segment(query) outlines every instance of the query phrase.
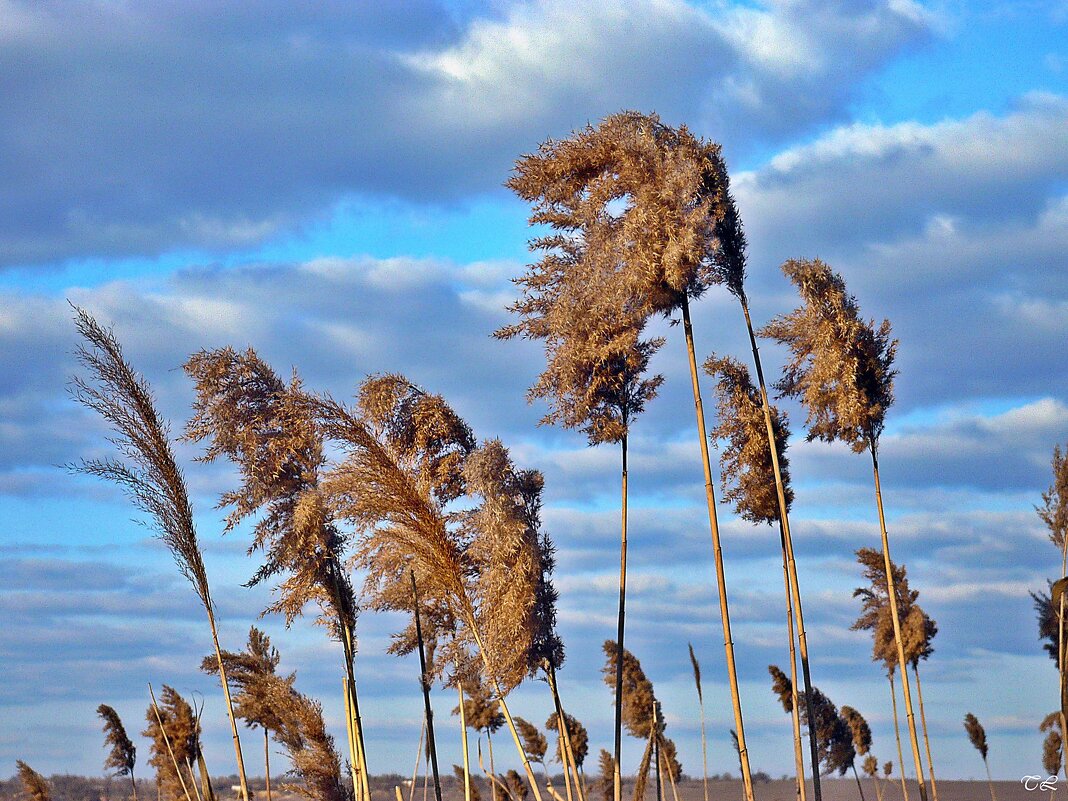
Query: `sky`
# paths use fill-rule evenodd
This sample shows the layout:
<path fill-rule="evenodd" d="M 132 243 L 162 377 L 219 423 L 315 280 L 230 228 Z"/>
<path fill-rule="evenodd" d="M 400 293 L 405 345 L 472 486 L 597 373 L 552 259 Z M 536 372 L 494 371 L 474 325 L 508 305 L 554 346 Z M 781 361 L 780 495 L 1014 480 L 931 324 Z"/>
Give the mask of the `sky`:
<path fill-rule="evenodd" d="M 180 364 L 201 348 L 252 346 L 283 375 L 297 369 L 309 388 L 347 397 L 367 374 L 398 371 L 449 400 L 481 438 L 501 437 L 518 463 L 546 473 L 545 523 L 558 549 L 559 620 L 568 658 L 559 678 L 564 704 L 589 727 L 594 750 L 611 743 L 611 693 L 601 680 L 601 642 L 614 635 L 618 550 L 618 452 L 588 447 L 580 433 L 537 426 L 545 408 L 524 398 L 545 362 L 537 343 L 492 340 L 527 261 L 528 209 L 502 186 L 519 156 L 623 108 L 651 112 L 722 144 L 750 244 L 749 296 L 758 323 L 794 308 L 796 295 L 777 267 L 787 258 L 821 257 L 842 274 L 867 317 L 890 319 L 899 342 L 897 390 L 880 453 L 892 549 L 940 630 L 921 676 L 937 776 L 978 779 L 984 770 L 961 725 L 968 711 L 985 724 L 995 778 L 1041 773 L 1039 721 L 1057 705 L 1056 668 L 1041 649 L 1029 595 L 1057 576 L 1059 558 L 1034 510 L 1050 481 L 1051 450 L 1068 436 L 1068 6 L 1062 1 L 783 0 L 697 3 L 680 0 L 352 3 L 0 2 L 0 455 L 0 776 L 21 757 L 43 773 L 101 773 L 104 751 L 95 706 L 114 705 L 132 733 L 143 728 L 149 681 L 204 700 L 206 755 L 214 773 L 234 769 L 220 690 L 196 668 L 210 647 L 198 598 L 118 492 L 62 467 L 109 453 L 104 426 L 68 397 L 76 343 L 70 301 L 112 326 L 180 435 L 193 394 Z M 732 721 L 684 345 L 676 327 L 654 324 L 668 340 L 649 368 L 667 380 L 632 432 L 628 643 L 654 683 L 686 773 L 700 775 L 699 721 L 686 646 L 691 641 L 703 667 L 713 773 L 738 767 L 728 741 Z M 895 763 L 888 682 L 870 659 L 870 638 L 848 628 L 860 610 L 851 590 L 863 583 L 853 551 L 879 544 L 869 461 L 843 447 L 804 441 L 804 410 L 785 402 L 792 424 L 793 525 L 815 684 L 836 702 L 858 708 L 874 728 L 874 754 Z M 308 620 L 257 619 L 272 589 L 242 587 L 258 566 L 245 529 L 223 536 L 217 498 L 237 480 L 225 465 L 197 463 L 198 446 L 176 446 L 189 481 L 225 646 L 237 650 L 253 623 L 269 632 L 302 691 L 319 698 L 341 743 L 339 648 Z M 793 769 L 789 720 L 772 696 L 766 665 L 786 663 L 778 537 L 722 509 L 726 574 L 752 767 L 780 777 Z M 358 677 L 372 772 L 411 772 L 422 718 L 415 661 L 384 653 L 401 620 L 368 612 L 359 619 Z M 692 310 L 700 359 L 714 351 L 749 360 L 743 324 L 733 299 L 713 289 Z M 453 696 L 435 693 L 443 764 L 460 761 Z M 531 680 L 513 693 L 514 711 L 540 724 L 552 710 L 544 684 Z M 776 374 L 786 354 L 764 342 L 765 369 Z M 636 764 L 643 743 L 626 737 L 624 759 Z"/>

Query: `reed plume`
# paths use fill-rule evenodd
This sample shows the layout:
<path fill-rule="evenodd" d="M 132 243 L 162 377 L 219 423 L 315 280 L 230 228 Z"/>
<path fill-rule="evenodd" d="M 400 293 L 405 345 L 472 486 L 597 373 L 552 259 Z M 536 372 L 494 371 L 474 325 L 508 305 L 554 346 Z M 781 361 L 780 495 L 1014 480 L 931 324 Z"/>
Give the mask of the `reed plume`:
<path fill-rule="evenodd" d="M 16 760 L 17 774 L 28 801 L 52 801 L 51 789 L 46 779 L 21 760 Z"/>
<path fill-rule="evenodd" d="M 718 423 L 711 433 L 712 439 L 726 441 L 720 452 L 723 501 L 733 503 L 736 514 L 753 523 L 778 524 L 783 568 L 784 598 L 790 659 L 790 685 L 792 694 L 797 695 L 797 660 L 793 626 L 796 620 L 803 647 L 803 674 L 805 678 L 805 701 L 809 716 L 813 715 L 806 637 L 804 633 L 799 594 L 794 590 L 792 545 L 788 539 L 788 511 L 793 500 L 793 492 L 789 482 L 788 460 L 785 454 L 789 433 L 786 416 L 767 402 L 766 392 L 755 388 L 745 366 L 730 358 L 720 358 L 713 355 L 704 364 L 705 372 L 716 379 Z M 798 704 L 795 696 L 789 707 L 793 729 L 796 783 L 799 800 L 804 801 L 806 793 Z M 818 764 L 819 756 L 814 733 L 810 730 L 810 748 L 816 797 L 821 798 Z M 772 436 L 766 434 L 765 419 L 770 420 Z"/>
<path fill-rule="evenodd" d="M 470 429 L 439 396 L 429 395 L 398 375 L 370 378 L 361 386 L 356 413 L 329 399 L 319 402 L 319 414 L 328 433 L 348 454 L 324 479 L 323 484 L 339 517 L 352 523 L 364 536 L 356 552 L 356 563 L 367 568 L 365 591 L 375 608 L 414 611 L 411 582 L 415 579 L 437 641 L 437 656 L 427 671 L 439 677 L 449 664 L 464 672 L 474 653 L 498 699 L 537 801 L 541 794 L 503 697 L 531 671 L 540 647 L 552 652 L 559 642 L 543 635 L 554 596 L 544 571 L 545 537 L 539 537 L 531 513 L 540 492 L 540 475 L 515 471 L 501 443 L 487 442 L 476 454 Z M 474 511 L 447 515 L 442 507 L 469 491 L 482 502 Z M 390 650 L 403 653 L 416 647 L 411 626 L 398 636 Z"/>
<path fill-rule="evenodd" d="M 996 801 L 994 789 L 987 759 L 988 755 L 988 745 L 984 728 L 975 716 L 971 713 L 966 713 L 964 720 L 964 726 L 970 742 L 975 749 L 979 752 L 984 764 L 988 777 L 988 783 L 992 801 Z"/>
<path fill-rule="evenodd" d="M 877 801 L 882 801 L 882 793 L 879 783 L 878 772 L 879 766 L 877 758 L 873 754 L 868 754 L 865 759 L 862 765 L 863 772 L 871 779 L 876 791 Z"/>
<path fill-rule="evenodd" d="M 474 782 L 469 780 L 469 772 L 464 769 L 461 765 L 453 764 L 452 767 L 454 776 L 459 783 L 464 786 L 471 801 L 481 801 L 481 794 L 478 787 Z"/>
<path fill-rule="evenodd" d="M 136 762 L 136 747 L 128 737 L 120 717 L 114 708 L 105 704 L 100 704 L 97 709 L 97 715 L 103 720 L 103 729 L 105 736 L 105 746 L 111 749 L 105 759 L 104 769 L 114 771 L 114 775 L 130 777 L 133 799 L 137 801 L 136 781 L 134 777 L 134 770 Z"/>
<path fill-rule="evenodd" d="M 146 712 L 147 727 L 140 734 L 152 742 L 149 763 L 155 770 L 157 787 L 163 798 L 175 800 L 190 796 L 188 788 L 194 780 L 191 766 L 197 763 L 201 754 L 200 734 L 201 730 L 200 722 L 194 709 L 173 687 L 164 684 L 157 703 L 155 699 Z"/>
<path fill-rule="evenodd" d="M 760 333 L 790 347 L 791 357 L 777 386 L 781 396 L 797 397 L 806 408 L 809 440 L 844 441 L 856 453 L 870 452 L 888 595 L 895 597 L 878 462 L 878 447 L 888 409 L 894 401 L 893 383 L 896 372 L 893 368 L 897 345 L 887 319 L 877 329 L 872 321 L 862 320 L 856 299 L 847 292 L 844 280 L 821 261 L 788 261 L 781 267 L 801 295 L 802 305 L 791 313 L 774 318 Z M 901 628 L 896 603 L 890 607 L 907 717 L 908 728 L 921 799 L 927 801 L 927 793 L 910 690 Z"/>
<path fill-rule="evenodd" d="M 612 801 L 615 790 L 615 779 L 617 772 L 614 766 L 614 759 L 611 753 L 602 748 L 599 752 L 598 758 L 599 774 L 597 786 L 601 792 L 603 801 Z"/>
<path fill-rule="evenodd" d="M 1041 731 L 1046 733 L 1043 743 L 1043 750 L 1042 761 L 1044 769 L 1050 775 L 1056 775 L 1061 771 L 1063 754 L 1063 740 L 1060 734 L 1059 725 L 1059 712 L 1055 712 L 1045 717 L 1039 727 Z"/>
<path fill-rule="evenodd" d="M 516 801 L 526 801 L 529 795 L 528 787 L 523 778 L 518 772 L 513 769 L 509 769 L 505 775 L 505 784 L 509 792 Z"/>
<path fill-rule="evenodd" d="M 666 725 L 663 718 L 661 703 L 656 697 L 652 683 L 647 677 L 638 660 L 630 651 L 624 649 L 622 711 L 622 724 L 631 735 L 647 742 L 637 773 L 633 799 L 639 801 L 644 797 L 650 767 L 654 766 L 659 777 L 661 767 L 661 759 L 654 760 L 654 753 L 663 757 L 669 776 L 675 780 L 681 775 L 682 767 L 677 761 L 675 744 L 665 735 Z M 606 684 L 611 686 L 617 669 L 615 662 L 617 650 L 614 642 L 607 640 L 602 647 L 606 657 L 606 665 L 602 670 Z"/>
<path fill-rule="evenodd" d="M 84 310 L 75 307 L 75 325 L 86 344 L 78 348 L 77 357 L 90 378 L 74 377 L 71 382 L 71 393 L 77 401 L 102 416 L 113 428 L 112 442 L 122 459 L 86 460 L 73 469 L 116 483 L 138 508 L 149 517 L 159 537 L 169 549 L 179 570 L 192 584 L 205 609 L 217 655 L 219 648 L 215 611 L 194 523 L 192 510 L 183 475 L 175 460 L 167 423 L 158 414 L 149 385 L 125 360 L 121 347 L 111 330 L 104 328 Z M 243 801 L 249 800 L 239 736 L 227 685 L 224 679 L 223 688 L 229 718 Z"/>
<path fill-rule="evenodd" d="M 693 648 L 692 643 L 688 643 L 688 649 L 694 680 L 699 702 L 703 775 L 703 785 L 704 801 L 709 801 L 706 725 L 700 665 Z"/>
<path fill-rule="evenodd" d="M 565 713 L 563 717 L 564 726 L 570 742 L 575 761 L 575 771 L 581 771 L 585 760 L 589 752 L 589 736 L 586 728 L 578 719 L 569 714 Z M 554 711 L 547 719 L 545 725 L 546 730 L 556 731 L 560 726 L 558 714 Z M 561 765 L 565 763 L 566 755 L 562 738 L 558 737 L 555 758 Z"/>
<path fill-rule="evenodd" d="M 264 612 L 284 614 L 287 627 L 312 603 L 320 607 L 320 621 L 342 645 L 347 691 L 353 718 L 348 752 L 362 788 L 366 786 L 366 763 L 354 672 L 356 607 L 353 589 L 342 567 L 348 540 L 334 520 L 318 485 L 324 462 L 323 437 L 314 415 L 314 405 L 296 375 L 286 384 L 252 348 L 242 352 L 223 348 L 194 354 L 183 367 L 195 383 L 194 415 L 186 426 L 186 439 L 197 442 L 208 441 L 203 461 L 225 457 L 240 469 L 241 486 L 222 495 L 219 506 L 228 507 L 227 532 L 248 517 L 259 514 L 249 552 L 262 551 L 266 559 L 249 582 L 250 587 L 282 574 L 284 578 L 276 589 L 277 598 Z"/>
<path fill-rule="evenodd" d="M 726 174 L 719 145 L 696 138 L 684 127 L 674 129 L 662 124 L 657 116 L 624 111 L 561 140 L 549 141 L 518 161 L 508 186 L 534 206 L 530 222 L 549 226 L 553 233 L 533 240 L 531 246 L 546 253 L 519 281 L 526 294 L 513 308 L 528 319 L 499 333 L 507 336 L 522 333 L 554 343 L 554 338 L 605 343 L 620 340 L 604 334 L 626 330 L 625 346 L 606 349 L 613 354 L 638 352 L 641 331 L 650 315 L 682 312 L 705 477 L 706 495 L 735 719 L 740 738 L 746 799 L 753 801 L 730 628 L 718 525 L 688 302 L 720 280 L 715 261 L 715 228 L 723 212 Z M 555 319 L 577 317 L 580 323 L 571 330 L 595 327 L 597 336 L 577 337 L 560 334 L 568 328 L 552 325 Z M 617 685 L 616 767 L 621 728 Z M 621 558 L 621 601 L 625 593 L 625 560 Z M 616 639 L 622 654 L 624 625 L 620 624 Z M 660 341 L 645 343 L 647 351 L 660 346 Z M 615 800 L 621 798 L 617 778 Z"/>
<path fill-rule="evenodd" d="M 841 714 L 834 703 L 817 688 L 813 687 L 810 695 L 811 707 L 801 707 L 800 712 L 801 721 L 814 736 L 818 747 L 818 763 L 825 774 L 837 773 L 841 775 L 854 766 L 859 736 L 861 745 L 865 742 L 863 731 L 867 729 L 867 724 L 852 707 L 843 707 Z M 793 691 L 793 683 L 779 667 L 769 664 L 768 671 L 772 679 L 772 689 L 786 713 L 793 712 L 797 697 Z M 866 742 L 870 745 L 870 731 L 867 731 Z"/>
<path fill-rule="evenodd" d="M 840 716 L 848 727 L 851 734 L 853 748 L 856 756 L 866 757 L 869 753 L 872 742 L 872 733 L 864 717 L 854 707 L 844 706 L 840 710 Z M 853 770 L 862 801 L 864 797 L 862 786 L 856 768 L 855 759 L 850 761 L 849 767 Z"/>

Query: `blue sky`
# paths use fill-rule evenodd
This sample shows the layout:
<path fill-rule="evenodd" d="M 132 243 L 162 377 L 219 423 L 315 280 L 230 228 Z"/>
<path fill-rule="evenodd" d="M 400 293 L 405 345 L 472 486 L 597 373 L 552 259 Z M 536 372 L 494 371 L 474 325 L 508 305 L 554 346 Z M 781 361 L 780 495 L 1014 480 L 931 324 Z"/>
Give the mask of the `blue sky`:
<path fill-rule="evenodd" d="M 569 654 L 560 689 L 599 747 L 610 742 L 610 692 L 600 683 L 600 643 L 614 632 L 617 453 L 536 423 L 544 410 L 523 400 L 543 360 L 535 345 L 492 341 L 526 258 L 526 208 L 501 187 L 517 156 L 624 107 L 652 111 L 722 143 L 751 244 L 750 292 L 758 321 L 790 309 L 795 299 L 776 266 L 787 258 L 821 256 L 842 273 L 867 314 L 894 322 L 901 373 L 881 457 L 894 551 L 941 629 L 922 677 L 938 776 L 967 778 L 983 772 L 960 723 L 970 710 L 987 725 L 993 774 L 1009 779 L 1040 770 L 1039 722 L 1056 703 L 1056 672 L 1040 648 L 1027 591 L 1043 589 L 1060 564 L 1035 515 L 1054 444 L 1068 440 L 1068 280 L 1068 7 L 1062 2 L 968 3 L 871 0 L 684 3 L 680 0 L 411 3 L 386 13 L 370 4 L 331 3 L 301 13 L 284 4 L 0 3 L 0 403 L 0 659 L 0 775 L 20 757 L 44 772 L 99 772 L 103 755 L 94 707 L 109 702 L 139 730 L 149 681 L 204 695 L 211 769 L 231 769 L 219 692 L 194 669 L 207 649 L 196 598 L 116 493 L 57 467 L 106 452 L 103 429 L 65 395 L 75 344 L 67 298 L 112 324 L 179 431 L 192 393 L 178 365 L 198 348 L 253 345 L 282 372 L 297 366 L 309 386 L 345 396 L 366 373 L 397 370 L 449 398 L 482 437 L 502 436 L 519 462 L 546 472 L 548 524 L 559 549 L 560 619 Z M 682 343 L 665 324 L 668 343 L 651 365 L 668 380 L 634 432 L 630 643 L 658 688 L 686 771 L 699 773 L 699 736 L 685 642 L 692 641 L 705 669 L 714 773 L 731 769 L 730 716 Z M 868 659 L 868 640 L 847 628 L 856 614 L 854 549 L 878 542 L 867 462 L 839 448 L 803 441 L 803 413 L 790 405 L 797 545 L 816 685 L 870 719 L 879 757 L 894 760 L 886 681 Z M 724 545 L 753 766 L 779 776 L 792 769 L 788 719 L 775 707 L 765 666 L 785 662 L 776 538 L 726 515 Z M 360 618 L 360 672 L 373 771 L 410 771 L 421 713 L 413 663 L 383 654 L 397 620 L 368 614 Z M 225 467 L 193 464 L 197 449 L 182 445 L 227 646 L 237 647 L 270 594 L 240 587 L 255 568 L 243 531 L 222 538 L 214 499 L 235 480 Z M 263 620 L 303 690 L 320 697 L 340 737 L 337 649 L 309 624 Z M 744 330 L 731 298 L 713 290 L 694 309 L 699 349 L 746 357 Z M 540 723 L 550 712 L 541 684 L 516 691 L 516 711 Z M 458 761 L 458 739 L 446 724 L 442 759 Z M 445 694 L 435 700 L 443 723 L 453 700 Z M 772 365 L 784 355 L 765 344 Z"/>

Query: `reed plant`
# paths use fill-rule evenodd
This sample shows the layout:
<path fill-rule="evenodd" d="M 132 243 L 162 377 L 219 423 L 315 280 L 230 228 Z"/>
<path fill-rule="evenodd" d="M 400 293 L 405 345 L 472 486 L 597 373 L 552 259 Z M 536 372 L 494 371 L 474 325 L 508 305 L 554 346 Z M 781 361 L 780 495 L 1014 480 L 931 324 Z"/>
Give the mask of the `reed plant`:
<path fill-rule="evenodd" d="M 110 748 L 104 763 L 104 769 L 118 776 L 128 776 L 131 783 L 133 801 L 137 801 L 137 790 L 134 770 L 136 763 L 136 747 L 127 734 L 120 717 L 114 708 L 105 704 L 100 704 L 97 709 L 97 714 L 103 722 L 103 730 L 105 737 L 105 746 Z"/>
<path fill-rule="evenodd" d="M 988 760 L 989 749 L 984 728 L 973 713 L 966 713 L 964 720 L 964 726 L 970 742 L 979 753 L 983 761 L 988 779 L 988 784 L 992 801 L 996 801 L 996 796 L 990 772 Z"/>
<path fill-rule="evenodd" d="M 893 383 L 897 371 L 892 368 L 897 348 L 888 319 L 878 326 L 862 318 L 855 298 L 847 293 L 844 280 L 820 260 L 789 260 L 781 267 L 801 295 L 802 305 L 790 313 L 774 318 L 760 333 L 789 347 L 792 356 L 777 387 L 782 396 L 797 397 L 807 409 L 808 440 L 843 441 L 856 453 L 870 453 L 888 597 L 895 597 L 879 470 L 878 450 L 887 412 L 894 400 Z M 927 792 L 907 671 L 907 663 L 897 605 L 889 604 L 911 745 L 921 801 L 927 801 Z"/>
<path fill-rule="evenodd" d="M 52 789 L 46 779 L 22 760 L 16 760 L 17 775 L 28 801 L 52 801 Z"/>
<path fill-rule="evenodd" d="M 242 801 L 250 801 L 237 723 L 222 662 L 215 611 L 183 474 L 176 462 L 167 424 L 158 412 L 148 383 L 125 360 L 121 346 L 112 331 L 102 326 L 84 310 L 74 307 L 75 325 L 84 342 L 77 352 L 78 361 L 89 377 L 76 376 L 71 383 L 73 397 L 83 405 L 99 414 L 112 428 L 112 441 L 122 459 L 86 460 L 72 469 L 116 483 L 138 508 L 148 516 L 159 537 L 169 549 L 181 574 L 193 585 L 206 613 L 216 654 L 235 753 Z"/>

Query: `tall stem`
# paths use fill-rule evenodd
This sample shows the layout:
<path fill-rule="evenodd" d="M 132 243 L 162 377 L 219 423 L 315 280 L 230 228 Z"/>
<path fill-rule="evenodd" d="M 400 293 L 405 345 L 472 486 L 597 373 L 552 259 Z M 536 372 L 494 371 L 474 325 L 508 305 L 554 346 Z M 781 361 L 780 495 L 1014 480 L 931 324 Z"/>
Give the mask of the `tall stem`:
<path fill-rule="evenodd" d="M 357 745 L 358 739 L 355 733 L 355 720 L 352 708 L 352 695 L 348 678 L 343 676 L 343 690 L 347 740 L 349 748 L 350 762 L 350 771 L 353 787 L 353 799 L 364 799 L 363 790 L 365 784 Z"/>
<path fill-rule="evenodd" d="M 893 575 L 882 497 L 877 454 L 877 444 L 874 439 L 868 443 L 872 458 L 873 472 L 880 528 L 889 602 L 898 656 L 898 664 L 901 671 L 903 697 L 906 709 L 906 719 L 914 761 L 921 801 L 927 801 L 927 795 L 907 671 L 907 666 L 899 618 L 896 587 Z"/>
<path fill-rule="evenodd" d="M 663 790 L 661 766 L 660 753 L 660 745 L 659 724 L 655 701 L 653 707 L 653 755 L 655 762 L 655 791 L 656 801 L 663 801 Z"/>
<path fill-rule="evenodd" d="M 855 777 L 859 792 L 861 801 L 865 801 L 865 799 L 861 782 L 859 778 L 859 775 L 856 770 L 855 763 L 850 763 Z"/>
<path fill-rule="evenodd" d="M 216 623 L 210 600 L 205 606 L 211 630 L 224 697 L 230 724 L 237 765 L 241 796 L 242 801 L 250 800 L 240 740 L 225 668 L 221 654 Z"/>
<path fill-rule="evenodd" d="M 340 578 L 341 568 L 336 558 L 331 558 L 330 565 L 335 601 L 338 610 L 337 619 L 342 641 L 345 665 L 346 682 L 346 711 L 349 718 L 348 733 L 350 756 L 354 779 L 354 787 L 356 798 L 365 801 L 371 801 L 369 778 L 364 741 L 362 721 L 359 708 L 354 666 L 356 649 L 354 632 L 349 624 L 347 615 L 342 612 L 344 604 Z"/>
<path fill-rule="evenodd" d="M 187 800 L 192 801 L 192 797 L 190 793 L 180 769 L 171 744 L 170 739 L 166 732 L 154 693 L 151 684 L 149 684 L 150 695 L 153 709 L 162 736 L 175 771 Z"/>
<path fill-rule="evenodd" d="M 272 801 L 272 795 L 270 769 L 269 748 L 269 730 L 264 726 L 264 748 L 266 795 L 267 801 Z"/>
<path fill-rule="evenodd" d="M 415 791 L 418 769 L 419 765 L 423 758 L 424 748 L 424 739 L 426 731 L 426 722 L 425 717 L 422 722 L 417 750 L 417 754 L 413 771 L 408 801 L 413 801 Z"/>
<path fill-rule="evenodd" d="M 791 708 L 790 712 L 793 731 L 797 798 L 801 801 L 806 801 L 807 790 L 805 783 L 804 763 L 800 725 L 799 698 L 797 687 L 796 651 L 793 624 L 793 606 L 791 596 L 785 539 L 782 526 L 780 526 L 780 534 L 782 550 L 787 624 L 789 641 L 791 693 Z"/>
<path fill-rule="evenodd" d="M 916 681 L 917 697 L 920 713 L 920 717 L 925 747 L 932 793 L 934 801 L 938 801 L 936 779 L 934 770 L 927 725 L 925 715 L 925 710 L 920 679 L 917 662 L 912 662 L 913 674 Z"/>
<path fill-rule="evenodd" d="M 806 631 L 805 626 L 785 492 L 770 405 L 757 342 L 747 303 L 743 297 L 741 304 L 751 345 L 761 398 L 775 482 L 786 565 L 789 575 L 788 588 L 792 596 L 792 606 L 798 634 L 805 691 L 805 701 L 808 720 L 813 721 L 812 688 Z M 816 801 L 822 800 L 818 745 L 815 728 L 809 725 L 810 758 L 813 777 L 813 788 Z M 801 799 L 805 801 L 803 770 L 799 775 L 799 783 L 802 788 Z M 791 633 L 791 654 L 794 647 L 793 637 Z M 796 676 L 793 681 L 796 688 Z"/>
<path fill-rule="evenodd" d="M 613 787 L 614 801 L 621 801 L 622 785 L 621 768 L 622 698 L 626 584 L 628 503 L 627 437 L 625 434 L 621 440 L 621 528 L 619 585 L 616 648 L 615 701 L 614 709 L 613 772 Z"/>
<path fill-rule="evenodd" d="M 565 785 L 568 801 L 572 801 L 573 797 L 572 786 L 572 772 L 574 784 L 574 795 L 578 795 L 579 801 L 585 801 L 580 785 L 576 760 L 561 699 L 560 699 L 554 666 L 546 659 L 546 677 L 552 693 L 557 718 L 561 748 L 561 755 L 564 766 L 565 776 Z"/>
<path fill-rule="evenodd" d="M 997 801 L 992 780 L 990 772 L 989 765 L 985 756 L 983 758 L 984 764 L 988 777 L 988 784 L 991 796 L 992 801 Z"/>
<path fill-rule="evenodd" d="M 904 801 L 908 801 L 908 795 L 904 771 L 902 767 L 903 759 L 898 712 L 896 701 L 896 693 L 894 683 L 893 673 L 891 670 L 888 674 L 889 683 L 891 694 L 895 736 L 898 756 L 899 760 L 898 765 L 902 792 Z"/>
<path fill-rule="evenodd" d="M 138 801 L 136 782 L 134 775 L 133 770 L 131 770 L 130 775 L 131 784 L 132 788 L 132 801 Z"/>
<path fill-rule="evenodd" d="M 436 801 L 442 801 L 442 797 L 436 750 L 436 744 L 433 725 L 433 714 L 430 697 L 430 683 L 426 663 L 424 645 L 419 608 L 419 598 L 414 571 L 410 571 L 410 577 L 413 596 L 413 609 L 417 635 L 420 669 L 420 682 L 424 700 L 424 707 L 427 730 L 428 749 L 433 772 Z"/>
<path fill-rule="evenodd" d="M 733 642 L 731 635 L 729 613 L 719 528 L 712 477 L 708 441 L 698 376 L 688 300 L 684 295 L 682 302 L 683 323 L 690 369 L 697 425 L 704 472 L 706 501 L 713 549 L 728 675 L 732 699 L 734 717 L 739 748 L 739 757 L 746 801 L 754 801 L 753 788 L 745 737 Z"/>
<path fill-rule="evenodd" d="M 706 726 L 705 711 L 703 701 L 703 696 L 699 694 L 700 721 L 701 729 L 702 754 L 703 770 L 703 781 L 704 801 L 709 801 L 708 767 L 707 760 L 707 747 Z"/>
<path fill-rule="evenodd" d="M 466 719 L 466 713 L 464 705 L 464 695 L 461 683 L 457 679 L 457 688 L 459 699 L 459 718 L 461 733 L 461 745 L 464 779 L 464 795 L 465 801 L 471 801 L 471 781 Z"/>

